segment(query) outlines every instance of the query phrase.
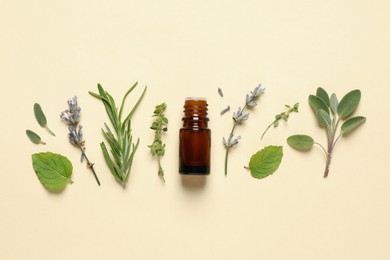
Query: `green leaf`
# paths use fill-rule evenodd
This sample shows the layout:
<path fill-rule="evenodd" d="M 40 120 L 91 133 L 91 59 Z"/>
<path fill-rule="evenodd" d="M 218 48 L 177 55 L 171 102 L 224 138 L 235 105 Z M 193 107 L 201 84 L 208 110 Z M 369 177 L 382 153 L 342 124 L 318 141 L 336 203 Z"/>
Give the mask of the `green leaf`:
<path fill-rule="evenodd" d="M 41 106 L 37 103 L 35 103 L 34 106 L 34 111 L 35 117 L 37 121 L 41 127 L 45 127 L 47 123 L 47 120 L 45 115 L 42 110 Z"/>
<path fill-rule="evenodd" d="M 311 95 L 309 97 L 309 103 L 313 110 L 316 115 L 319 109 L 321 109 L 328 113 L 329 113 L 329 109 L 328 107 L 322 99 L 317 96 Z"/>
<path fill-rule="evenodd" d="M 34 143 L 39 144 L 46 144 L 46 143 L 42 141 L 40 136 L 34 132 L 30 130 L 26 130 L 26 134 L 30 140 Z"/>
<path fill-rule="evenodd" d="M 366 121 L 366 118 L 361 116 L 357 116 L 349 119 L 342 124 L 341 129 L 341 133 L 344 135 L 349 133 L 355 129 Z"/>
<path fill-rule="evenodd" d="M 333 93 L 330 98 L 330 104 L 331 110 L 334 115 L 337 114 L 338 102 L 338 100 L 335 94 Z"/>
<path fill-rule="evenodd" d="M 61 191 L 65 187 L 67 183 L 72 183 L 71 177 L 73 168 L 72 163 L 66 157 L 59 154 L 55 154 L 50 152 L 44 153 L 37 153 L 32 155 L 33 168 L 36 173 L 37 177 L 44 187 L 51 191 Z"/>
<path fill-rule="evenodd" d="M 327 129 L 331 129 L 331 119 L 328 113 L 321 109 L 320 108 L 317 112 L 317 118 L 320 125 L 326 127 Z"/>
<path fill-rule="evenodd" d="M 294 136 L 290 136 L 287 140 L 287 143 L 293 148 L 302 151 L 312 149 L 310 148 L 314 145 L 314 141 L 312 137 L 305 135 L 292 135 Z"/>
<path fill-rule="evenodd" d="M 283 156 L 283 151 L 282 146 L 268 146 L 263 149 L 259 151 L 251 157 L 249 164 L 249 168 L 253 177 L 259 179 L 265 178 L 276 171 L 280 164 Z"/>
<path fill-rule="evenodd" d="M 322 88 L 320 86 L 317 90 L 316 95 L 317 97 L 321 98 L 328 107 L 329 107 L 330 103 L 329 97 L 328 93 Z"/>
<path fill-rule="evenodd" d="M 342 118 L 343 119 L 347 117 L 355 111 L 360 101 L 361 95 L 361 94 L 360 90 L 356 89 L 348 93 L 343 97 L 338 106 L 338 113 L 341 119 Z"/>

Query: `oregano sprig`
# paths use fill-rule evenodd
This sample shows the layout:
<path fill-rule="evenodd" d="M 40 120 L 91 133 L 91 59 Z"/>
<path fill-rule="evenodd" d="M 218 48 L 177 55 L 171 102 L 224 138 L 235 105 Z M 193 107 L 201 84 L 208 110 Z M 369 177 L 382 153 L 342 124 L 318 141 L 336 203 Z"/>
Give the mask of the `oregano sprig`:
<path fill-rule="evenodd" d="M 297 103 L 293 106 L 285 105 L 285 106 L 287 109 L 287 111 L 281 113 L 275 116 L 275 120 L 269 125 L 263 133 L 261 137 L 262 140 L 265 134 L 270 128 L 272 126 L 274 126 L 275 129 L 279 124 L 279 121 L 282 120 L 286 121 L 287 123 L 290 114 L 293 112 L 298 112 L 299 103 Z"/>
<path fill-rule="evenodd" d="M 313 138 L 307 135 L 295 135 L 291 136 L 287 139 L 287 143 L 292 147 L 298 150 L 310 150 L 314 144 L 318 145 L 324 152 L 326 157 L 326 164 L 324 174 L 324 179 L 328 176 L 334 148 L 340 137 L 345 136 L 351 132 L 366 121 L 366 118 L 362 116 L 357 116 L 349 118 L 356 109 L 361 99 L 361 91 L 357 89 L 351 91 L 344 96 L 339 103 L 335 94 L 333 94 L 329 97 L 328 93 L 322 88 L 318 88 L 316 94 L 316 95 L 309 95 L 309 103 L 315 114 L 319 124 L 325 129 L 328 143 L 326 148 L 319 143 L 315 142 Z M 338 126 L 343 120 L 343 122 L 339 131 L 338 130 Z"/>
<path fill-rule="evenodd" d="M 237 111 L 233 113 L 233 119 L 234 123 L 229 135 L 228 136 L 226 140 L 223 136 L 223 143 L 225 147 L 226 151 L 225 156 L 225 175 L 227 175 L 228 167 L 228 160 L 229 152 L 231 148 L 237 145 L 241 137 L 242 136 L 236 136 L 238 137 L 234 138 L 234 131 L 237 126 L 241 124 L 249 118 L 249 113 L 244 113 L 244 111 L 248 108 L 252 108 L 256 106 L 257 104 L 256 99 L 257 101 L 258 97 L 264 93 L 265 89 L 260 83 L 255 89 L 248 94 L 246 96 L 246 100 L 245 105 L 241 110 L 240 106 Z"/>
<path fill-rule="evenodd" d="M 151 151 L 153 156 L 157 156 L 158 164 L 159 167 L 158 174 L 162 179 L 165 183 L 164 172 L 164 171 L 161 165 L 161 158 L 165 153 L 165 146 L 166 146 L 162 141 L 162 134 L 168 130 L 167 126 L 168 122 L 168 120 L 165 116 L 164 114 L 166 110 L 167 106 L 165 102 L 156 106 L 152 116 L 155 117 L 155 118 L 150 128 L 155 131 L 155 133 L 154 140 L 152 144 L 147 147 L 149 147 Z"/>

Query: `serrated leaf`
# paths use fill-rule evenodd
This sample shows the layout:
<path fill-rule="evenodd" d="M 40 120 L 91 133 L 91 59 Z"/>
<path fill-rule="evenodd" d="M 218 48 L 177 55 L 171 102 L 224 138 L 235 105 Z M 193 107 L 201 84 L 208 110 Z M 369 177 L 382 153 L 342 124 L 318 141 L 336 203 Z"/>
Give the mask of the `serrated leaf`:
<path fill-rule="evenodd" d="M 66 157 L 59 154 L 55 154 L 50 152 L 44 153 L 37 153 L 32 155 L 33 168 L 36 173 L 37 177 L 44 187 L 51 191 L 61 191 L 65 187 L 67 183 L 72 183 L 71 177 L 73 168 L 72 163 Z"/>
<path fill-rule="evenodd" d="M 349 119 L 342 124 L 341 129 L 342 134 L 344 135 L 349 133 L 355 129 L 366 121 L 366 118 L 362 116 L 358 116 Z"/>
<path fill-rule="evenodd" d="M 343 119 L 347 117 L 355 111 L 360 101 L 361 95 L 361 94 L 360 90 L 356 89 L 346 94 L 342 99 L 339 104 L 337 109 L 339 116 Z"/>
<path fill-rule="evenodd" d="M 26 130 L 26 134 L 30 140 L 34 143 L 39 144 L 46 144 L 46 143 L 42 141 L 40 136 L 34 132 L 30 130 Z"/>
<path fill-rule="evenodd" d="M 34 106 L 34 114 L 37 121 L 41 127 L 45 127 L 47 123 L 47 120 L 45 114 L 44 114 L 40 105 L 41 104 L 35 103 Z"/>
<path fill-rule="evenodd" d="M 309 103 L 315 114 L 317 114 L 318 110 L 321 109 L 328 113 L 329 113 L 329 109 L 328 107 L 322 99 L 317 96 L 311 95 L 309 97 Z"/>
<path fill-rule="evenodd" d="M 331 119 L 328 113 L 321 109 L 320 108 L 317 112 L 317 118 L 320 125 L 329 129 L 331 129 Z"/>
<path fill-rule="evenodd" d="M 334 115 L 337 114 L 338 102 L 337 96 L 333 93 L 330 98 L 330 104 L 331 110 Z"/>
<path fill-rule="evenodd" d="M 314 140 L 312 137 L 305 135 L 294 135 L 289 137 L 288 136 L 287 143 L 293 148 L 302 151 L 311 149 L 311 148 L 314 144 Z"/>
<path fill-rule="evenodd" d="M 268 146 L 263 149 L 259 151 L 251 157 L 249 164 L 249 168 L 253 177 L 259 179 L 265 178 L 276 171 L 280 164 L 283 156 L 283 151 L 282 146 Z"/>
<path fill-rule="evenodd" d="M 328 94 L 323 88 L 319 87 L 316 92 L 316 96 L 322 99 L 327 106 L 329 107 L 330 103 L 329 96 Z"/>

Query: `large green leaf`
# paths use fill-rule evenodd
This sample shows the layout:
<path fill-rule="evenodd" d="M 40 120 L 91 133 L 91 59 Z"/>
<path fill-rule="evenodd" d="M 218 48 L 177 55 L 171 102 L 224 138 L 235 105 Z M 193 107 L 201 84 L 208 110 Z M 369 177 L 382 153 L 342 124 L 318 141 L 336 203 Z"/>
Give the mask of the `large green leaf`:
<path fill-rule="evenodd" d="M 341 129 L 342 134 L 344 135 L 349 133 L 355 129 L 366 121 L 366 118 L 361 116 L 357 116 L 349 119 L 342 124 Z"/>
<path fill-rule="evenodd" d="M 343 119 L 347 117 L 355 111 L 360 101 L 361 95 L 361 94 L 360 90 L 356 89 L 346 94 L 342 99 L 339 104 L 337 109 L 338 111 L 339 116 Z"/>
<path fill-rule="evenodd" d="M 289 145 L 295 149 L 300 150 L 302 151 L 311 149 L 311 148 L 314 144 L 314 140 L 312 137 L 305 135 L 294 135 L 289 137 L 288 136 L 287 142 Z"/>
<path fill-rule="evenodd" d="M 330 104 L 331 110 L 334 115 L 337 114 L 338 102 L 337 96 L 333 93 L 330 98 Z"/>
<path fill-rule="evenodd" d="M 310 95 L 309 98 L 309 103 L 313 110 L 316 115 L 319 109 L 321 109 L 328 113 L 329 113 L 329 109 L 327 105 L 325 103 L 320 97 L 314 95 Z"/>
<path fill-rule="evenodd" d="M 251 157 L 249 164 L 249 168 L 253 177 L 259 179 L 264 178 L 275 172 L 279 166 L 281 162 L 283 155 L 283 151 L 282 146 L 268 146 L 263 149 L 259 151 Z"/>
<path fill-rule="evenodd" d="M 72 163 L 66 157 L 59 154 L 55 154 L 50 152 L 44 153 L 37 153 L 32 155 L 33 168 L 39 180 L 43 185 L 46 188 L 51 191 L 58 191 L 63 190 L 67 183 L 72 183 L 71 177 L 73 168 Z"/>
<path fill-rule="evenodd" d="M 329 107 L 330 103 L 329 96 L 328 94 L 323 88 L 319 87 L 316 92 L 316 96 L 322 99 L 327 106 Z"/>
<path fill-rule="evenodd" d="M 331 119 L 328 113 L 321 109 L 320 108 L 317 112 L 317 118 L 320 125 L 329 129 L 331 129 Z"/>

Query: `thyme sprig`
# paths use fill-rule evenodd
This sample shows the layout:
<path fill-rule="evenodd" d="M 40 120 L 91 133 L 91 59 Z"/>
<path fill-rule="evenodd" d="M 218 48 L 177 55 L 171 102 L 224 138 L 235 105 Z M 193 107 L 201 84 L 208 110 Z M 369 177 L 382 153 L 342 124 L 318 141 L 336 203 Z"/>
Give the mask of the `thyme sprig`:
<path fill-rule="evenodd" d="M 60 114 L 60 118 L 68 125 L 68 129 L 69 131 L 68 136 L 70 143 L 77 147 L 81 150 L 81 161 L 82 163 L 84 158 L 86 159 L 88 168 L 90 168 L 99 186 L 100 186 L 100 182 L 93 167 L 95 165 L 90 162 L 85 152 L 86 148 L 85 147 L 85 140 L 83 140 L 82 125 L 79 124 L 80 118 L 80 113 L 81 109 L 78 105 L 77 96 L 73 96 L 75 97 L 68 99 L 67 103 L 69 108 L 64 111 Z"/>
<path fill-rule="evenodd" d="M 169 129 L 167 128 L 168 120 L 164 115 L 167 106 L 165 102 L 156 106 L 154 112 L 153 112 L 155 119 L 152 124 L 150 128 L 155 131 L 155 133 L 154 140 L 152 144 L 148 146 L 151 150 L 153 156 L 157 156 L 159 169 L 158 172 L 158 176 L 160 176 L 164 182 L 165 184 L 164 171 L 161 165 L 161 158 L 165 153 L 165 146 L 166 146 L 162 141 L 162 133 L 167 131 Z"/>
<path fill-rule="evenodd" d="M 223 136 L 223 143 L 225 147 L 226 151 L 225 156 L 225 175 L 227 175 L 228 167 L 228 160 L 229 152 L 232 147 L 236 146 L 241 138 L 241 136 L 236 136 L 238 137 L 234 138 L 234 131 L 236 127 L 236 126 L 241 124 L 249 118 L 249 113 L 244 113 L 244 111 L 248 108 L 252 108 L 256 106 L 257 104 L 256 99 L 257 101 L 258 97 L 264 93 L 265 89 L 260 83 L 255 89 L 248 94 L 246 96 L 246 101 L 245 105 L 241 110 L 240 106 L 237 111 L 233 113 L 233 119 L 234 123 L 229 135 L 227 139 L 226 140 Z"/>
<path fill-rule="evenodd" d="M 102 86 L 98 83 L 98 88 L 99 94 L 88 92 L 92 96 L 102 100 L 114 130 L 112 132 L 105 122 L 105 129 L 102 129 L 102 133 L 111 149 L 111 157 L 104 142 L 100 144 L 105 160 L 112 174 L 119 183 L 120 183 L 124 188 L 130 174 L 134 156 L 139 145 L 140 140 L 138 138 L 136 143 L 133 143 L 131 124 L 131 118 L 145 94 L 147 87 L 145 87 L 141 95 L 136 103 L 124 120 L 122 120 L 123 109 L 125 101 L 128 95 L 134 90 L 138 83 L 136 82 L 124 95 L 119 111 L 112 96 L 108 92 L 104 90 Z"/>

